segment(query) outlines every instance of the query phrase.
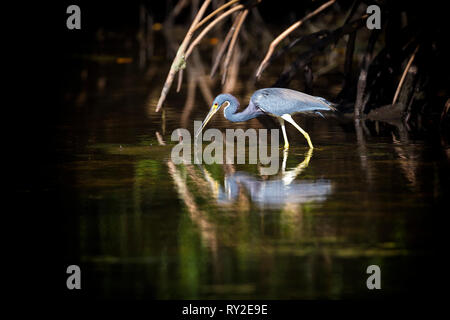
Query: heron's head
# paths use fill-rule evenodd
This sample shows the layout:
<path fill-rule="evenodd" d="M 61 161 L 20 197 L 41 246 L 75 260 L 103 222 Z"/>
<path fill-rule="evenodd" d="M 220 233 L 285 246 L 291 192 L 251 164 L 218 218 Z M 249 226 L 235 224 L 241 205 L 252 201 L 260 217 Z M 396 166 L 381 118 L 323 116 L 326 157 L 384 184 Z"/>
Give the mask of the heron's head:
<path fill-rule="evenodd" d="M 226 108 L 235 98 L 229 94 L 219 94 L 214 100 L 210 110 L 203 122 L 202 125 L 195 135 L 197 137 L 206 125 L 214 115 L 215 114 L 223 107 Z"/>

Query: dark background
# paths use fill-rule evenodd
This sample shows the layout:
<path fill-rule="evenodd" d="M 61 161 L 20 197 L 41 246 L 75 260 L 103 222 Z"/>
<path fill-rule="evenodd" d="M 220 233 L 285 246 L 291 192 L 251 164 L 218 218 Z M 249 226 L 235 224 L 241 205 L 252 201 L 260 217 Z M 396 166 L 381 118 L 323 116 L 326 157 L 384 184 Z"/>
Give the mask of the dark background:
<path fill-rule="evenodd" d="M 15 249 L 9 264 L 15 275 L 10 277 L 13 282 L 13 296 L 32 301 L 40 301 L 44 299 L 59 300 L 65 287 L 66 274 L 60 263 L 61 246 L 58 240 L 62 238 L 59 228 L 61 221 L 59 197 L 55 182 L 58 175 L 55 165 L 59 160 L 54 148 L 54 132 L 59 118 L 64 111 L 60 94 L 68 68 L 74 67 L 65 64 L 65 56 L 74 52 L 88 53 L 96 32 L 100 27 L 108 30 L 132 33 L 138 26 L 138 9 L 141 2 L 77 1 L 62 1 L 53 3 L 17 3 L 4 9 L 4 13 L 7 17 L 7 45 L 3 50 L 12 52 L 12 57 L 4 62 L 4 66 L 12 69 L 7 81 L 7 95 L 12 97 L 6 108 L 13 113 L 2 118 L 13 137 L 11 151 L 12 155 L 13 193 L 11 214 L 25 212 L 29 219 L 26 223 L 26 227 L 14 230 L 14 242 L 20 243 L 20 249 Z M 300 2 L 263 1 L 258 7 L 262 17 L 269 24 L 285 27 L 304 15 L 305 9 L 310 9 L 310 2 L 305 6 Z M 420 3 L 405 1 L 396 1 L 398 6 L 408 6 L 427 29 L 438 30 L 444 34 L 448 31 L 445 4 Z M 82 30 L 75 32 L 66 29 L 66 7 L 75 3 L 81 7 Z M 147 1 L 147 6 L 157 22 L 162 22 L 171 6 L 169 1 Z M 189 21 L 190 10 L 188 9 L 174 23 L 183 24 Z M 441 82 L 448 83 L 448 65 L 442 65 Z M 433 274 L 430 268 L 430 279 L 445 278 L 445 266 L 443 263 L 442 274 Z M 344 7 L 349 7 L 352 1 L 338 1 Z M 439 299 L 435 293 L 430 299 Z M 436 285 L 436 294 L 441 289 Z M 446 243 L 438 241 L 437 246 Z"/>

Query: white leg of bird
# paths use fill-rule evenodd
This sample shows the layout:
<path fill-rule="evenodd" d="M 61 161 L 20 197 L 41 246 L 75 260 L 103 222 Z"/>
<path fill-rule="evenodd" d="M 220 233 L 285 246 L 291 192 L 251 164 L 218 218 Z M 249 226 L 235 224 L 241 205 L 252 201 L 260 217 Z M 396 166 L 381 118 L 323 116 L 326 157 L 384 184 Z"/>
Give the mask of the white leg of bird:
<path fill-rule="evenodd" d="M 308 167 L 311 158 L 313 153 L 313 149 L 309 148 L 307 152 L 304 160 L 293 169 L 288 171 L 283 171 L 282 179 L 284 184 L 284 185 L 288 185 L 292 183 L 301 172 Z"/>
<path fill-rule="evenodd" d="M 286 114 L 282 115 L 282 118 L 290 123 L 295 127 L 303 134 L 307 141 L 310 148 L 312 149 L 313 147 L 311 140 L 308 133 L 301 128 L 294 120 L 291 116 L 290 114 Z"/>
<path fill-rule="evenodd" d="M 288 150 L 287 148 L 283 150 L 283 158 L 282 165 L 282 169 L 281 171 L 283 175 L 284 173 L 286 168 L 286 164 L 288 155 Z"/>
<path fill-rule="evenodd" d="M 281 126 L 284 140 L 285 144 L 284 143 L 284 148 L 287 149 L 289 148 L 289 144 L 286 132 L 284 121 L 282 118 L 278 118 L 279 121 Z"/>

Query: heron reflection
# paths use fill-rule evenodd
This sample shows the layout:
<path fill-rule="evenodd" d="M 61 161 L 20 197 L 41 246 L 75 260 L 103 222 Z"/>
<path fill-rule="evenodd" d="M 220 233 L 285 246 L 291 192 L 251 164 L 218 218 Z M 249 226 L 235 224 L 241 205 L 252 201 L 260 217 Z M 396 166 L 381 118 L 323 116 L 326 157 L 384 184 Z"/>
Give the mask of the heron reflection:
<path fill-rule="evenodd" d="M 200 166 L 202 172 L 211 189 L 211 193 L 216 200 L 218 204 L 223 204 L 234 203 L 238 198 L 241 191 L 246 192 L 252 202 L 261 207 L 278 208 L 290 204 L 297 204 L 309 202 L 320 202 L 325 200 L 332 190 L 332 186 L 330 181 L 325 179 L 313 180 L 303 180 L 297 181 L 296 179 L 308 166 L 313 153 L 313 149 L 309 149 L 305 156 L 305 159 L 295 167 L 286 171 L 286 164 L 288 156 L 288 151 L 284 149 L 283 156 L 282 166 L 278 175 L 269 179 L 252 175 L 246 172 L 230 170 L 224 177 L 224 187 L 216 180 L 212 176 L 204 166 Z"/>
<path fill-rule="evenodd" d="M 261 166 L 258 174 L 253 175 L 246 172 L 236 170 L 236 166 L 231 164 L 223 164 L 224 179 L 217 179 L 204 165 L 195 165 L 188 163 L 176 165 L 169 158 L 167 166 L 180 200 L 184 202 L 189 217 L 198 228 L 203 244 L 212 251 L 214 270 L 221 270 L 219 248 L 224 245 L 229 246 L 237 245 L 240 241 L 233 232 L 241 226 L 242 220 L 233 218 L 254 212 L 251 208 L 253 203 L 261 214 L 261 228 L 264 228 L 264 212 L 265 208 L 280 210 L 280 222 L 286 227 L 285 232 L 294 238 L 302 235 L 303 226 L 304 204 L 324 201 L 332 191 L 332 185 L 330 180 L 323 179 L 313 180 L 302 180 L 297 177 L 308 167 L 313 154 L 313 149 L 309 149 L 302 162 L 290 169 L 286 169 L 288 154 L 287 149 L 283 153 L 283 158 L 281 168 L 276 176 L 264 176 Z M 228 221 L 230 226 L 222 229 L 216 219 L 217 213 L 221 211 L 233 214 Z M 237 210 L 228 210 L 229 206 L 236 207 Z"/>

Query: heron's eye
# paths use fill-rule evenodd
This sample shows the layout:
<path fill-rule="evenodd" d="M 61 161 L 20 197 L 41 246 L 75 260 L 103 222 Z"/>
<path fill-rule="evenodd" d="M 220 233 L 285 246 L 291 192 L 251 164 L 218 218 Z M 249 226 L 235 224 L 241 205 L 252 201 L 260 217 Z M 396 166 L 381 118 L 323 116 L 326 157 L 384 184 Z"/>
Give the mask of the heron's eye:
<path fill-rule="evenodd" d="M 213 108 L 216 109 L 218 108 L 218 104 L 216 103 L 214 103 Z"/>

